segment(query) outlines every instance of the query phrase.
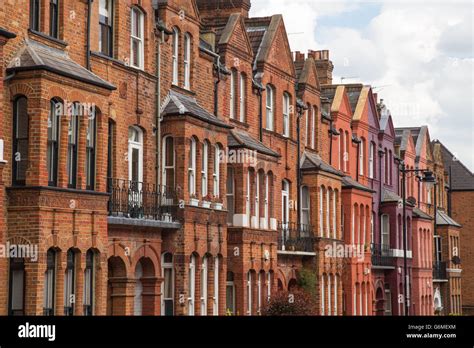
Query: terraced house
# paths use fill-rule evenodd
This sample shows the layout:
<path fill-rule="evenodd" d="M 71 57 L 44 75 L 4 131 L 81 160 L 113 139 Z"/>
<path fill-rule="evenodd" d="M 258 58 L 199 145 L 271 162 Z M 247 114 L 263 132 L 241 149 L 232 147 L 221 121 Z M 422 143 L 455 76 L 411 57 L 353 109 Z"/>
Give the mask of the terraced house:
<path fill-rule="evenodd" d="M 451 176 L 445 173 L 441 148 L 435 143 L 432 150 L 427 128 L 395 129 L 393 117 L 369 86 L 332 84 L 333 65 L 326 49 L 292 53 L 282 15 L 249 17 L 250 0 L 147 0 L 25 1 L 5 2 L 0 11 L 0 243 L 38 247 L 38 257 L 0 258 L 0 315 L 262 315 L 278 291 L 290 293 L 302 286 L 302 273 L 311 274 L 314 281 L 304 284 L 315 300 L 314 313 L 321 315 L 404 315 L 406 301 L 410 301 L 410 314 L 461 313 L 461 266 L 458 251 L 464 252 L 461 226 L 451 218 L 445 188 Z M 437 188 L 427 189 L 414 173 L 403 183 L 399 169 L 401 161 L 409 168 L 437 174 Z M 402 187 L 406 188 L 405 222 L 402 222 Z M 466 200 L 453 198 L 452 206 L 459 210 Z M 404 225 L 407 229 L 407 248 L 403 243 Z M 404 255 L 409 259 L 405 274 Z"/>

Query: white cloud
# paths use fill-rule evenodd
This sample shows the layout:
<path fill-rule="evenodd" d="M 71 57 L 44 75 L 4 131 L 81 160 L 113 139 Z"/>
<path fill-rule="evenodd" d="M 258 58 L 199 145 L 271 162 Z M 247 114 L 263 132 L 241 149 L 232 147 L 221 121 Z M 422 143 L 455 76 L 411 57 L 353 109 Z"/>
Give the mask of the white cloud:
<path fill-rule="evenodd" d="M 432 138 L 438 138 L 447 146 L 470 168 L 474 169 L 473 94 L 474 72 L 473 35 L 473 20 L 474 14 L 471 1 L 380 1 L 380 13 L 373 18 L 368 18 L 366 28 L 349 28 L 351 12 L 365 4 L 360 2 L 296 0 L 257 0 L 252 2 L 252 16 L 266 16 L 276 13 L 283 13 L 288 33 L 304 31 L 305 35 L 290 35 L 291 48 L 305 52 L 309 49 L 329 49 L 335 68 L 335 83 L 339 83 L 341 76 L 358 78 L 347 82 L 361 82 L 381 87 L 377 91 L 392 111 L 395 126 L 408 126 L 429 125 Z M 344 18 L 341 14 L 347 14 L 348 21 L 325 27 L 317 26 L 322 16 L 336 16 Z"/>

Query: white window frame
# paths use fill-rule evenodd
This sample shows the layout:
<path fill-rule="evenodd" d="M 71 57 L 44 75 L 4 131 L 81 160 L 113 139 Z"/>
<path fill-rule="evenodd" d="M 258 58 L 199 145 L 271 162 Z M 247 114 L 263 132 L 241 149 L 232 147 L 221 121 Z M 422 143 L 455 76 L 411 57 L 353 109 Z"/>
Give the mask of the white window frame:
<path fill-rule="evenodd" d="M 333 233 L 333 238 L 336 239 L 337 239 L 337 190 L 333 190 L 333 210 L 332 214 L 333 226 L 332 225 Z"/>
<path fill-rule="evenodd" d="M 175 173 L 176 153 L 174 147 L 174 138 L 170 135 L 168 135 L 163 138 L 162 143 L 162 185 L 165 186 L 168 184 L 167 181 L 167 174 L 166 176 L 167 171 L 172 170 L 173 172 L 173 176 L 175 179 Z M 170 137 L 171 138 L 173 142 L 173 160 L 172 165 L 167 165 L 166 162 L 167 153 L 169 150 L 167 146 L 167 141 Z"/>
<path fill-rule="evenodd" d="M 258 274 L 257 287 L 257 314 L 259 315 L 261 314 L 262 300 L 262 272 L 259 272 Z"/>
<path fill-rule="evenodd" d="M 138 182 L 143 182 L 143 131 L 139 128 L 135 126 L 131 126 L 129 129 L 128 150 L 129 180 L 132 181 L 132 162 L 133 164 L 132 158 L 134 149 L 138 150 L 138 157 L 139 155 L 138 162 Z M 130 138 L 130 131 L 138 133 L 138 141 Z"/>
<path fill-rule="evenodd" d="M 326 315 L 325 308 L 325 275 L 323 274 L 321 278 L 321 314 L 322 316 Z"/>
<path fill-rule="evenodd" d="M 268 272 L 267 275 L 267 282 L 266 280 L 267 286 L 267 301 L 270 301 L 271 297 L 271 287 L 272 283 L 271 276 L 271 272 Z"/>
<path fill-rule="evenodd" d="M 205 140 L 202 144 L 201 165 L 201 193 L 203 198 L 207 196 L 208 194 L 208 165 L 209 145 L 207 141 Z"/>
<path fill-rule="evenodd" d="M 387 214 L 382 214 L 381 219 L 381 243 L 382 247 L 384 245 L 389 246 L 390 244 L 390 216 Z M 386 243 L 383 242 L 385 241 Z"/>
<path fill-rule="evenodd" d="M 301 223 L 304 225 L 308 225 L 306 226 L 301 226 L 302 236 L 309 237 L 309 235 L 307 235 L 309 230 L 309 226 L 311 225 L 311 217 L 310 212 L 311 214 L 310 203 L 310 194 L 309 187 L 307 186 L 302 186 L 301 189 Z M 304 218 L 306 214 L 307 218 Z"/>
<path fill-rule="evenodd" d="M 357 206 L 353 205 L 352 210 L 352 228 L 351 243 L 355 245 L 355 227 L 356 207 Z"/>
<path fill-rule="evenodd" d="M 179 31 L 177 27 L 173 28 L 172 43 L 172 84 L 177 86 L 179 82 Z"/>
<path fill-rule="evenodd" d="M 264 228 L 269 228 L 269 178 L 268 174 L 264 174 L 265 190 L 264 212 L 264 216 L 265 224 Z"/>
<path fill-rule="evenodd" d="M 329 238 L 330 238 L 330 202 L 331 191 L 332 191 L 329 187 L 326 191 L 326 237 Z"/>
<path fill-rule="evenodd" d="M 309 126 L 309 109 L 306 109 L 305 112 L 305 144 L 306 148 L 309 144 L 308 134 Z"/>
<path fill-rule="evenodd" d="M 289 137 L 290 135 L 290 96 L 286 91 L 283 95 L 283 136 L 285 137 Z"/>
<path fill-rule="evenodd" d="M 370 179 L 374 179 L 374 161 L 375 149 L 375 145 L 372 141 L 370 144 L 369 157 L 369 177 Z"/>
<path fill-rule="evenodd" d="M 247 181 L 246 200 L 246 209 L 247 223 L 247 227 L 250 227 L 251 223 L 251 206 L 250 202 L 251 192 L 250 194 L 251 186 L 251 182 L 250 184 L 251 179 L 250 170 L 247 170 Z"/>
<path fill-rule="evenodd" d="M 213 193 L 215 197 L 220 197 L 220 160 L 221 150 L 219 145 L 215 145 L 214 167 L 213 176 Z"/>
<path fill-rule="evenodd" d="M 250 317 L 252 314 L 252 273 L 249 271 L 247 274 L 247 313 Z"/>
<path fill-rule="evenodd" d="M 329 317 L 330 316 L 332 315 L 331 300 L 331 278 L 332 278 L 331 274 L 328 274 L 327 285 L 328 304 L 328 309 L 327 313 Z"/>
<path fill-rule="evenodd" d="M 359 175 L 363 176 L 364 174 L 364 160 L 365 162 L 364 155 L 364 139 L 360 139 L 359 150 Z"/>
<path fill-rule="evenodd" d="M 189 33 L 184 34 L 184 53 L 183 57 L 184 71 L 184 88 L 188 90 L 191 88 L 190 81 L 191 83 L 191 37 Z"/>
<path fill-rule="evenodd" d="M 196 269 L 196 256 L 193 254 L 191 258 L 189 266 L 188 292 L 188 315 L 190 316 L 194 316 L 195 314 L 195 291 Z"/>
<path fill-rule="evenodd" d="M 257 226 L 259 226 L 260 222 L 260 175 L 258 171 L 256 174 L 256 181 L 255 200 L 255 214 L 257 222 Z"/>
<path fill-rule="evenodd" d="M 161 315 L 165 315 L 165 300 L 172 301 L 173 305 L 173 315 L 174 313 L 174 299 L 175 285 L 174 260 L 174 256 L 170 253 L 163 253 L 162 256 L 162 269 L 163 281 L 161 285 L 162 298 L 161 303 Z M 169 298 L 165 298 L 165 270 L 171 270 L 171 297 Z M 167 254 L 171 254 L 173 262 L 165 262 L 165 255 Z"/>
<path fill-rule="evenodd" d="M 364 246 L 366 243 L 367 222 L 366 209 L 364 206 L 361 210 L 361 215 L 363 227 L 362 230 L 363 230 L 362 235 L 362 241 L 360 244 Z"/>
<path fill-rule="evenodd" d="M 283 229 L 287 229 L 289 225 L 289 196 L 290 198 L 289 191 L 290 183 L 285 179 L 282 181 L 282 227 Z"/>
<path fill-rule="evenodd" d="M 320 190 L 319 199 L 319 217 L 320 237 L 323 237 L 324 223 L 324 221 L 323 216 L 324 218 L 323 208 L 324 202 L 323 204 L 324 198 L 324 189 L 321 185 L 319 192 Z"/>
<path fill-rule="evenodd" d="M 239 101 L 239 108 L 240 122 L 245 122 L 246 106 L 246 78 L 245 74 L 241 73 L 240 76 L 240 80 Z"/>
<path fill-rule="evenodd" d="M 333 315 L 337 316 L 338 314 L 338 276 L 336 275 L 334 275 L 334 304 Z"/>
<path fill-rule="evenodd" d="M 132 7 L 131 12 L 131 48 L 130 53 L 131 51 L 130 62 L 131 66 L 140 69 L 144 69 L 144 14 L 140 9 L 136 7 Z M 134 64 L 134 42 L 138 42 L 138 65 Z M 134 35 L 135 21 L 137 18 L 139 22 L 139 33 L 135 33 L 138 35 Z"/>
<path fill-rule="evenodd" d="M 226 199 L 228 212 L 229 214 L 231 213 L 235 214 L 235 173 L 233 168 L 228 168 L 227 174 L 226 191 Z M 229 204 L 229 200 L 233 202 L 233 206 L 231 211 Z M 230 220 L 230 215 L 229 218 L 228 224 L 233 224 L 233 215 L 232 218 L 232 223 Z M 229 181 L 231 181 L 230 186 L 229 188 Z"/>
<path fill-rule="evenodd" d="M 315 129 L 316 119 L 317 115 L 316 106 L 313 106 L 312 109 L 312 114 L 311 123 L 312 121 L 311 130 L 311 148 L 314 149 L 315 149 Z"/>
<path fill-rule="evenodd" d="M 191 195 L 195 195 L 196 193 L 196 140 L 193 136 L 192 138 L 191 136 L 189 146 L 190 144 L 189 155 L 191 158 L 191 165 L 188 169 L 188 180 L 189 188 L 188 186 L 189 194 Z M 189 167 L 189 162 L 188 165 Z"/>
<path fill-rule="evenodd" d="M 271 85 L 267 85 L 266 90 L 266 128 L 267 130 L 274 131 L 274 90 L 272 86 Z"/>
<path fill-rule="evenodd" d="M 344 132 L 344 138 L 343 136 L 344 142 L 343 144 L 344 146 L 343 162 L 344 172 L 345 172 L 349 171 L 348 170 L 349 152 L 348 154 L 348 136 L 347 132 Z"/>
<path fill-rule="evenodd" d="M 236 104 L 235 100 L 236 96 L 236 89 L 237 71 L 233 69 L 232 71 L 231 69 L 230 82 L 230 118 L 235 120 L 236 116 Z"/>
<path fill-rule="evenodd" d="M 213 312 L 214 316 L 218 316 L 219 314 L 219 283 L 220 285 L 219 278 L 219 274 L 220 261 L 218 256 L 216 256 L 214 260 L 214 283 Z"/>
<path fill-rule="evenodd" d="M 200 302 L 200 307 L 201 311 L 200 312 L 201 316 L 207 316 L 207 308 L 208 286 L 208 258 L 206 255 L 203 259 L 201 267 L 200 281 L 201 285 Z"/>

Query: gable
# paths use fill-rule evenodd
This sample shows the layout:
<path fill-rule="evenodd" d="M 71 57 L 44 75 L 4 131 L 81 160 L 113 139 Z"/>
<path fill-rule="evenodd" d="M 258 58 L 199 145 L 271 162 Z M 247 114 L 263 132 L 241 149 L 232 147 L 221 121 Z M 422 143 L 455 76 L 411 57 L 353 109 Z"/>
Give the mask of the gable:
<path fill-rule="evenodd" d="M 418 144 L 417 145 L 417 157 L 421 158 L 425 158 L 427 161 L 431 161 L 433 157 L 432 155 L 431 148 L 431 143 L 428 129 L 427 125 L 422 127 L 423 136 L 419 136 L 417 141 L 422 143 Z"/>
<path fill-rule="evenodd" d="M 294 64 L 288 39 L 282 16 L 280 15 L 274 15 L 272 19 L 263 39 L 257 58 L 257 63 L 268 63 L 286 72 L 290 72 L 290 75 L 295 76 L 296 74 Z"/>
<path fill-rule="evenodd" d="M 306 84 L 314 87 L 319 90 L 320 89 L 319 78 L 318 80 L 317 70 L 315 62 L 313 58 L 309 57 L 305 61 L 303 70 L 300 76 L 299 83 L 302 84 Z"/>
<path fill-rule="evenodd" d="M 408 154 L 416 155 L 416 151 L 415 144 L 413 140 L 413 137 L 410 133 L 409 136 L 407 138 L 407 143 L 405 151 L 405 153 L 410 153 Z"/>
<path fill-rule="evenodd" d="M 395 138 L 395 136 L 396 136 L 394 127 L 393 122 L 391 115 L 388 116 L 387 124 L 385 128 L 384 133 L 387 134 L 392 137 Z"/>
<path fill-rule="evenodd" d="M 339 85 L 336 89 L 335 95 L 334 97 L 333 104 L 331 107 L 331 112 L 336 112 L 351 117 L 352 115 L 352 111 L 349 99 L 344 86 L 343 85 Z"/>
<path fill-rule="evenodd" d="M 372 88 L 369 88 L 368 95 L 368 112 L 367 114 L 368 116 L 367 120 L 368 124 L 373 126 L 377 129 L 381 129 L 380 128 L 379 116 L 378 113 L 374 96 L 372 92 Z M 395 133 L 393 127 L 393 123 L 392 125 L 392 129 L 390 135 L 395 138 Z M 391 117 L 389 114 L 389 118 L 391 121 Z"/>
<path fill-rule="evenodd" d="M 230 16 L 225 28 L 223 30 L 221 37 L 219 41 L 219 45 L 229 45 L 253 57 L 253 52 L 245 26 L 244 20 L 240 14 L 237 13 Z"/>

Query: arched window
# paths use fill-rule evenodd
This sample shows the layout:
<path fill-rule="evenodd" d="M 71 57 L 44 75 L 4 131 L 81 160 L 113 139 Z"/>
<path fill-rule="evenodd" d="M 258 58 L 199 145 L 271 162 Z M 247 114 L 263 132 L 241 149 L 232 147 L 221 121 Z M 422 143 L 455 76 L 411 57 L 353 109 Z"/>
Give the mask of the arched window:
<path fill-rule="evenodd" d="M 40 30 L 40 22 L 41 14 L 40 16 L 41 6 L 41 0 L 30 0 L 30 28 L 31 30 L 39 32 Z"/>
<path fill-rule="evenodd" d="M 208 194 L 208 168 L 209 148 L 209 144 L 207 140 L 206 140 L 202 143 L 201 164 L 201 194 L 203 198 L 204 199 Z"/>
<path fill-rule="evenodd" d="M 49 17 L 50 23 L 49 21 L 50 27 L 50 36 L 57 39 L 59 38 L 59 0 L 50 0 L 50 9 L 49 13 L 50 19 Z"/>
<path fill-rule="evenodd" d="M 338 191 L 334 189 L 333 194 L 332 214 L 332 224 L 333 238 L 336 239 L 337 239 L 337 217 L 338 197 Z"/>
<path fill-rule="evenodd" d="M 261 174 L 259 171 L 256 175 L 255 192 L 255 199 L 254 204 L 255 210 L 256 224 L 257 228 L 258 228 L 260 221 L 260 195 L 261 187 L 260 189 L 261 181 Z"/>
<path fill-rule="evenodd" d="M 230 118 L 235 120 L 236 116 L 236 108 L 237 90 L 236 86 L 238 82 L 237 71 L 234 69 L 231 70 L 230 81 L 230 106 L 229 104 L 230 112 Z"/>
<path fill-rule="evenodd" d="M 392 173 L 393 159 L 393 155 L 391 150 L 389 150 L 389 164 L 388 168 L 389 168 L 388 182 L 391 186 L 392 184 Z"/>
<path fill-rule="evenodd" d="M 264 204 L 264 223 L 262 227 L 266 229 L 270 228 L 269 227 L 269 208 L 270 202 L 269 179 L 269 175 L 267 174 L 268 175 L 263 174 L 264 186 L 265 197 Z"/>
<path fill-rule="evenodd" d="M 174 188 L 175 184 L 175 160 L 176 156 L 174 146 L 174 140 L 172 136 L 169 135 L 164 137 L 162 141 L 163 143 L 163 177 L 162 184 L 167 187 Z"/>
<path fill-rule="evenodd" d="M 204 256 L 200 274 L 201 292 L 201 297 L 200 301 L 201 307 L 201 316 L 206 316 L 207 314 L 207 308 L 208 286 L 208 268 L 209 266 L 208 261 L 209 257 L 208 256 Z"/>
<path fill-rule="evenodd" d="M 143 181 L 143 133 L 141 129 L 135 126 L 129 127 L 128 153 L 129 167 L 129 180 L 135 184 Z"/>
<path fill-rule="evenodd" d="M 320 234 L 319 232 L 320 237 L 323 237 L 324 225 L 324 201 L 324 191 L 325 191 L 324 187 L 321 186 L 319 189 L 319 222 Z"/>
<path fill-rule="evenodd" d="M 213 177 L 213 193 L 215 197 L 220 197 L 220 168 L 221 158 L 220 160 L 221 153 L 221 149 L 219 145 L 218 144 L 214 146 L 215 152 L 214 156 Z"/>
<path fill-rule="evenodd" d="M 68 138 L 67 166 L 68 182 L 68 188 L 76 188 L 77 180 L 78 154 L 79 137 L 80 116 L 79 114 L 82 108 L 79 103 L 74 103 L 72 110 L 72 114 L 69 115 Z"/>
<path fill-rule="evenodd" d="M 192 196 L 196 195 L 196 141 L 194 137 L 192 137 L 189 141 L 188 164 L 188 190 L 190 195 Z"/>
<path fill-rule="evenodd" d="M 47 253 L 46 265 L 47 267 L 44 276 L 43 310 L 44 316 L 53 316 L 55 313 L 55 304 L 56 282 L 56 272 L 57 254 L 54 249 L 49 249 Z"/>
<path fill-rule="evenodd" d="M 61 108 L 61 103 L 53 98 L 50 102 L 50 110 L 48 116 L 48 138 L 47 159 L 48 181 L 48 186 L 57 186 L 58 168 L 58 159 L 60 131 L 60 118 L 61 116 L 59 111 Z"/>
<path fill-rule="evenodd" d="M 272 131 L 274 130 L 274 90 L 272 86 L 271 85 L 267 85 L 266 90 L 266 129 Z"/>
<path fill-rule="evenodd" d="M 265 277 L 265 275 L 264 271 L 262 271 L 258 273 L 257 288 L 257 314 L 259 315 L 261 314 L 262 298 L 262 287 Z"/>
<path fill-rule="evenodd" d="M 219 256 L 216 256 L 214 260 L 214 286 L 213 307 L 213 314 L 216 316 L 220 315 L 219 314 L 219 287 L 220 265 L 220 261 Z"/>
<path fill-rule="evenodd" d="M 179 54 L 179 31 L 177 27 L 173 28 L 172 41 L 172 82 L 174 85 L 178 85 L 179 77 L 179 64 L 178 60 Z"/>
<path fill-rule="evenodd" d="M 338 169 L 340 170 L 344 170 L 342 169 L 346 167 L 343 166 L 344 160 L 344 133 L 342 129 L 339 129 L 340 137 L 339 135 L 338 148 L 338 152 L 339 156 L 338 161 Z"/>
<path fill-rule="evenodd" d="M 131 14 L 131 65 L 136 68 L 143 69 L 144 65 L 144 14 L 140 9 L 136 7 L 132 7 Z"/>
<path fill-rule="evenodd" d="M 184 62 L 183 60 L 184 66 L 184 88 L 186 89 L 190 89 L 191 71 L 191 36 L 187 32 L 184 36 Z"/>
<path fill-rule="evenodd" d="M 64 281 L 64 316 L 70 316 L 74 315 L 75 300 L 76 294 L 76 254 L 73 249 L 69 249 L 67 253 L 67 258 L 66 271 Z"/>
<path fill-rule="evenodd" d="M 103 54 L 112 58 L 113 54 L 114 25 L 114 0 L 99 0 L 99 25 L 100 29 L 99 34 L 99 51 Z"/>
<path fill-rule="evenodd" d="M 16 98 L 14 103 L 13 114 L 14 112 L 13 133 L 13 157 L 13 185 L 25 185 L 26 181 L 26 172 L 28 167 L 29 153 L 29 122 L 27 108 L 27 98 L 23 96 Z"/>
<path fill-rule="evenodd" d="M 330 224 L 331 220 L 330 209 L 330 204 L 332 189 L 330 188 L 328 188 L 326 192 L 326 211 L 325 216 L 326 214 L 326 237 L 329 238 L 330 238 Z"/>
<path fill-rule="evenodd" d="M 282 228 L 284 231 L 288 229 L 289 221 L 289 216 L 290 208 L 289 201 L 290 189 L 290 185 L 288 181 L 283 179 L 282 184 Z"/>
<path fill-rule="evenodd" d="M 338 287 L 339 277 L 340 276 L 336 275 L 334 277 L 334 306 L 333 315 L 337 316 L 338 314 Z"/>
<path fill-rule="evenodd" d="M 94 109 L 93 115 L 89 115 L 89 119 L 87 128 L 86 139 L 86 188 L 89 190 L 95 190 L 96 166 L 96 150 L 97 118 L 97 114 Z"/>
<path fill-rule="evenodd" d="M 228 167 L 227 172 L 227 187 L 226 191 L 227 200 L 228 220 L 228 224 L 232 225 L 235 212 L 235 185 L 234 170 L 232 167 Z"/>
<path fill-rule="evenodd" d="M 162 303 L 161 314 L 165 316 L 170 316 L 174 315 L 174 271 L 173 254 L 167 252 L 162 255 L 162 273 L 163 277 L 162 288 Z"/>
<path fill-rule="evenodd" d="M 246 227 L 250 227 L 251 225 L 251 174 L 250 169 L 247 170 L 246 181 L 246 195 L 245 199 L 246 199 L 245 205 L 246 211 L 246 218 L 247 222 L 246 223 Z"/>
<path fill-rule="evenodd" d="M 253 305 L 252 300 L 253 302 L 252 295 L 253 287 L 252 283 L 253 283 L 252 277 L 252 273 L 250 270 L 247 274 L 247 285 L 246 289 L 247 295 L 247 313 L 250 317 L 252 314 L 252 309 Z"/>
<path fill-rule="evenodd" d="M 344 172 L 348 172 L 349 170 L 349 135 L 348 131 L 345 131 L 344 134 L 344 153 L 343 158 L 344 168 Z"/>
<path fill-rule="evenodd" d="M 240 112 L 240 122 L 245 122 L 246 120 L 246 116 L 245 118 L 246 112 L 246 81 L 247 81 L 245 73 L 241 73 L 240 76 L 240 87 L 239 96 L 240 106 L 239 104 Z"/>
<path fill-rule="evenodd" d="M 229 271 L 227 272 L 226 283 L 226 313 L 231 315 L 236 313 L 235 312 L 235 292 L 234 273 Z"/>
<path fill-rule="evenodd" d="M 13 316 L 23 316 L 25 313 L 25 308 L 24 304 L 25 300 L 25 270 L 24 259 L 20 258 L 9 258 L 9 292 L 8 315 Z"/>
<path fill-rule="evenodd" d="M 321 291 L 320 289 L 321 297 L 321 315 L 326 315 L 325 306 L 325 290 L 326 292 L 325 281 L 326 276 L 324 273 L 321 277 Z"/>
<path fill-rule="evenodd" d="M 191 256 L 189 267 L 188 286 L 188 315 L 193 316 L 194 316 L 195 310 L 195 292 L 196 270 L 196 257 L 193 253 Z"/>
<path fill-rule="evenodd" d="M 373 142 L 370 143 L 369 156 L 369 177 L 370 179 L 374 179 L 375 171 L 375 143 Z"/>
<path fill-rule="evenodd" d="M 290 136 L 290 102 L 291 104 L 290 97 L 290 96 L 286 91 L 283 95 L 283 136 L 288 137 Z"/>
<path fill-rule="evenodd" d="M 387 148 L 384 148 L 384 183 L 387 184 L 388 184 L 388 153 Z"/>
<path fill-rule="evenodd" d="M 83 295 L 84 313 L 85 316 L 92 316 L 94 313 L 94 308 L 95 284 L 94 280 L 95 278 L 95 254 L 93 250 L 89 249 L 86 254 L 86 266 L 84 272 L 84 293 Z"/>
<path fill-rule="evenodd" d="M 330 317 L 332 314 L 332 310 L 331 295 L 332 275 L 330 274 L 328 274 L 327 281 L 327 294 L 328 300 L 327 313 Z"/>
<path fill-rule="evenodd" d="M 309 146 L 309 139 L 310 137 L 309 132 L 310 128 L 309 121 L 310 123 L 309 116 L 309 110 L 310 108 L 309 105 L 305 111 L 305 129 L 304 133 L 305 135 L 305 145 L 306 147 Z"/>
<path fill-rule="evenodd" d="M 143 284 L 141 278 L 142 280 L 143 274 L 143 268 L 141 262 L 138 262 L 135 269 L 135 281 L 134 302 L 134 315 L 137 316 L 141 316 L 143 312 L 143 303 L 142 299 L 143 295 Z"/>
<path fill-rule="evenodd" d="M 306 185 L 301 188 L 301 224 L 303 225 L 300 229 L 305 235 L 303 236 L 308 237 L 309 237 L 308 232 L 310 230 L 309 226 L 311 225 L 310 216 L 310 200 L 309 189 Z"/>

